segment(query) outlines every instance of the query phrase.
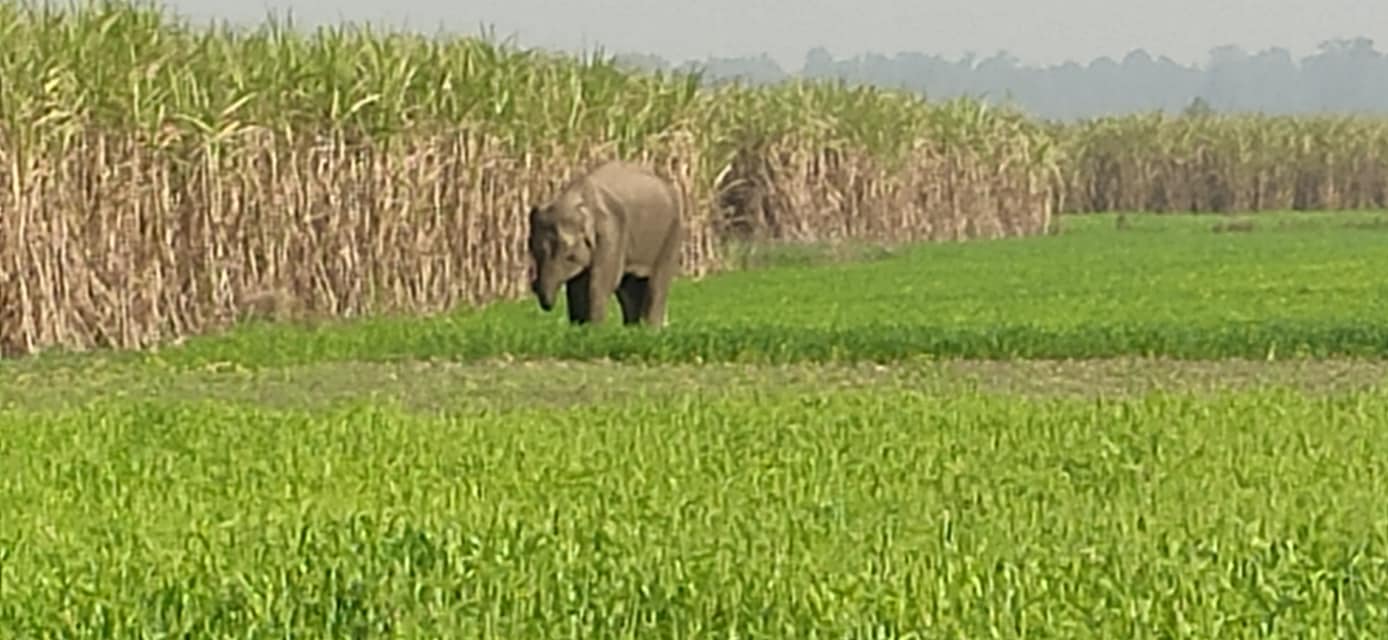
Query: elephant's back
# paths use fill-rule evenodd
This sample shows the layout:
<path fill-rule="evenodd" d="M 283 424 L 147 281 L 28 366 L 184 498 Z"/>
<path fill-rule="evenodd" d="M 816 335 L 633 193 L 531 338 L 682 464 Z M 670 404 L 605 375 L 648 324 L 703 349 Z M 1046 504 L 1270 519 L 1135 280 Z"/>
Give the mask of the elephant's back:
<path fill-rule="evenodd" d="M 670 182 L 639 165 L 621 161 L 611 161 L 599 167 L 588 175 L 588 184 L 608 197 L 621 203 L 624 209 L 634 213 L 638 211 L 658 217 L 679 216 L 680 200 L 677 189 Z"/>

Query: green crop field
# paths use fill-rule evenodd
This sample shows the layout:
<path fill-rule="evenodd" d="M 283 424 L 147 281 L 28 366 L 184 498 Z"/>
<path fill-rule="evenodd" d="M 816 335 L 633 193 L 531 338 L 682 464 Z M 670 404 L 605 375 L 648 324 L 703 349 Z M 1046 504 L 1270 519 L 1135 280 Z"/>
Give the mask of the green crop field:
<path fill-rule="evenodd" d="M 379 407 L 314 413 L 121 401 L 58 414 L 0 413 L 5 568 L 0 627 L 7 638 L 59 633 L 76 637 L 348 637 L 389 631 L 402 637 L 918 637 L 1380 637 L 1388 631 L 1388 493 L 1382 430 L 1388 395 L 1357 392 L 1324 399 L 1262 390 L 1194 399 L 1165 393 L 1118 401 L 1030 400 L 969 394 L 944 397 L 901 390 L 828 392 L 802 396 L 689 396 L 620 405 L 425 418 Z"/>
<path fill-rule="evenodd" d="M 1253 215 L 1251 231 L 1215 233 L 1220 216 L 1066 216 L 1059 235 L 873 250 L 758 249 L 744 256 L 748 269 L 678 283 L 665 332 L 565 325 L 562 309 L 543 315 L 529 299 L 440 316 L 293 326 L 261 323 L 147 352 L 50 353 L 0 365 L 0 637 L 720 637 L 1370 638 L 1388 635 L 1388 261 L 1388 214 L 1339 212 Z"/>

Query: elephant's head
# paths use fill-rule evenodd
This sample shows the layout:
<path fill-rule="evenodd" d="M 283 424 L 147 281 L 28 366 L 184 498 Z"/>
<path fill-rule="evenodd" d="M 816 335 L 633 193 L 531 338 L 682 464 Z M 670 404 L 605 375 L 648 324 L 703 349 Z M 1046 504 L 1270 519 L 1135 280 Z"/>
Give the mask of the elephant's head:
<path fill-rule="evenodd" d="M 543 310 L 547 312 L 553 308 L 559 285 L 571 279 L 589 267 L 594 243 L 593 226 L 586 210 L 580 203 L 567 204 L 560 202 L 541 207 L 532 207 L 529 213 L 529 227 L 528 246 L 535 267 L 531 288 Z"/>

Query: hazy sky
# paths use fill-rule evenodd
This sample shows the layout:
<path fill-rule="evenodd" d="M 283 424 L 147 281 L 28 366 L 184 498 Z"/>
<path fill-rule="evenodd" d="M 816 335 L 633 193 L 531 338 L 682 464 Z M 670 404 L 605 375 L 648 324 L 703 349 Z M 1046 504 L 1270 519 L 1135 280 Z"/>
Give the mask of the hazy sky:
<path fill-rule="evenodd" d="M 920 51 L 955 58 L 969 50 L 986 57 L 1003 48 L 1028 64 L 1050 64 L 1072 59 L 1083 63 L 1103 54 L 1118 59 L 1137 46 L 1184 63 L 1204 63 L 1210 47 L 1233 43 L 1252 51 L 1272 46 L 1287 47 L 1296 57 L 1312 52 L 1320 41 L 1337 37 L 1372 37 L 1380 50 L 1388 46 L 1388 0 L 859 0 L 858 4 L 820 0 L 376 0 L 261 0 L 237 4 L 218 0 L 163 0 L 170 8 L 195 20 L 215 16 L 243 22 L 292 9 L 299 24 L 365 20 L 433 32 L 440 23 L 449 31 L 476 34 L 481 24 L 493 25 L 499 38 L 514 35 L 519 45 L 575 50 L 601 45 L 608 53 L 629 52 L 655 53 L 676 63 L 692 58 L 769 54 L 788 70 L 798 70 L 809 47 L 824 45 L 838 58 L 866 52 Z"/>

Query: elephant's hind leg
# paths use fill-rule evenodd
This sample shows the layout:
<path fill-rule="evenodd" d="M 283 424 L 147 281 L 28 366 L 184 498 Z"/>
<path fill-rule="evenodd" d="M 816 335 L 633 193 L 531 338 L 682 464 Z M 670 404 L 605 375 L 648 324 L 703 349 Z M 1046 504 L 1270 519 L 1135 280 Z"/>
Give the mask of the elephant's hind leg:
<path fill-rule="evenodd" d="M 682 224 L 678 220 L 667 236 L 661 249 L 660 256 L 646 281 L 646 295 L 641 309 L 644 322 L 652 327 L 661 328 L 667 323 L 667 301 L 671 284 L 681 268 L 680 261 L 680 249 L 684 236 Z"/>
<path fill-rule="evenodd" d="M 618 288 L 617 293 L 623 316 L 623 324 L 629 325 L 637 323 L 641 320 L 644 308 L 647 303 L 648 289 L 648 280 L 627 274 L 623 276 Z"/>

